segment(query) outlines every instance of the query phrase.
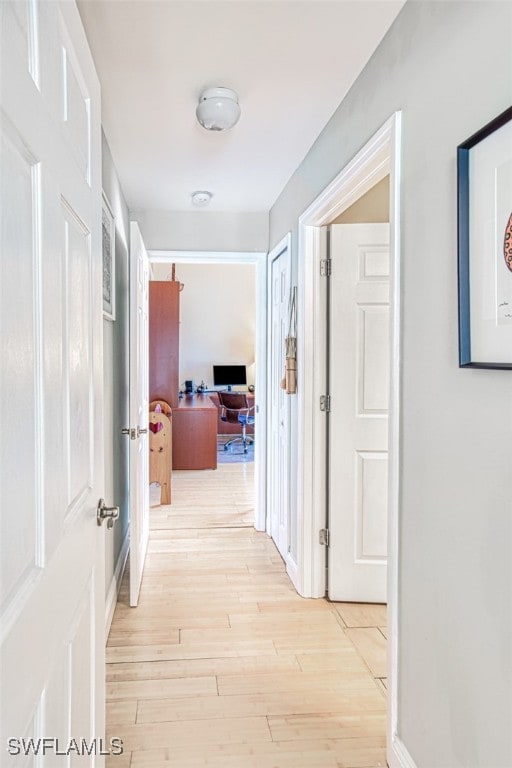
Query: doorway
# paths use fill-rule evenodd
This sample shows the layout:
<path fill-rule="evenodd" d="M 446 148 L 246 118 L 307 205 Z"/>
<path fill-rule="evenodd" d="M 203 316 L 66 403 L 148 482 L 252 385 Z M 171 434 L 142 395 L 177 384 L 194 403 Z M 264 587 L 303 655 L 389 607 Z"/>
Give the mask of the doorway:
<path fill-rule="evenodd" d="M 299 593 L 305 597 L 322 597 L 326 590 L 326 546 L 319 534 L 326 525 L 325 515 L 328 491 L 326 470 L 327 420 L 321 409 L 321 398 L 326 395 L 327 346 L 326 295 L 322 263 L 326 257 L 326 227 L 388 174 L 390 178 L 390 249 L 389 420 L 388 515 L 387 532 L 388 554 L 388 745 L 391 750 L 397 734 L 397 708 L 398 564 L 397 560 L 399 521 L 400 331 L 400 181 L 401 113 L 396 112 L 381 128 L 299 218 L 298 283 L 299 324 L 298 329 L 298 359 L 306 359 L 306 350 L 311 364 L 298 368 L 298 426 L 297 443 L 302 448 L 298 451 L 294 480 L 297 485 L 297 522 L 296 567 L 288 571 Z"/>
<path fill-rule="evenodd" d="M 252 320 L 254 326 L 255 346 L 254 360 L 248 361 L 251 369 L 248 373 L 248 383 L 254 383 L 256 402 L 256 415 L 254 429 L 254 453 L 255 475 L 254 488 L 255 504 L 254 527 L 258 530 L 265 530 L 266 520 L 266 477 L 265 454 L 266 426 L 266 378 L 267 374 L 266 355 L 266 298 L 267 292 L 266 253 L 226 252 L 196 252 L 150 251 L 149 255 L 153 270 L 170 271 L 170 264 L 175 264 L 178 278 L 180 265 L 211 267 L 223 265 L 242 266 L 253 265 L 255 270 L 255 316 Z M 198 375 L 203 379 L 207 376 L 206 370 Z M 224 363 L 228 361 L 220 359 L 212 362 Z M 211 379 L 205 379 L 205 384 L 212 384 Z M 194 383 L 200 384 L 200 380 Z"/>

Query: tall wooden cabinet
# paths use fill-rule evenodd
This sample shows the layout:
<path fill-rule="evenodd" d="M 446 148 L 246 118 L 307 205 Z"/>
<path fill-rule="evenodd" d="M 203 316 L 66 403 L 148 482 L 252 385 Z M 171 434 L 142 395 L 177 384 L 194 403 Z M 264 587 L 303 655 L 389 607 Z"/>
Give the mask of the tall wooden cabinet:
<path fill-rule="evenodd" d="M 179 281 L 149 281 L 149 387 L 150 401 L 157 400 L 165 400 L 173 409 L 177 407 L 179 394 L 179 305 L 180 285 Z"/>

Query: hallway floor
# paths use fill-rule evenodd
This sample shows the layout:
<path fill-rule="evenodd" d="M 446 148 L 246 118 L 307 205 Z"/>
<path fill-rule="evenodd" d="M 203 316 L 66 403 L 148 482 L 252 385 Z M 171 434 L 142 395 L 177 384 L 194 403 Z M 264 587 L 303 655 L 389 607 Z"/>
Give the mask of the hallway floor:
<path fill-rule="evenodd" d="M 212 472 L 174 472 L 172 505 L 151 508 L 151 535 L 139 608 L 129 609 L 125 578 L 109 636 L 107 652 L 107 735 L 123 739 L 124 755 L 107 759 L 107 766 L 139 768 L 375 768 L 386 765 L 385 756 L 385 606 L 346 604 L 299 598 L 285 573 L 283 562 L 270 538 L 251 527 L 254 464 L 227 464 Z"/>

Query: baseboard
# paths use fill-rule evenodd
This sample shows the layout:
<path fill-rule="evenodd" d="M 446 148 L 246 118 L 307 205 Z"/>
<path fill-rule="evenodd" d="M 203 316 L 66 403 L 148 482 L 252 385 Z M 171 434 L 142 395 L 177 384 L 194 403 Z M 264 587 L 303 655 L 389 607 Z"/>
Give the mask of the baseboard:
<path fill-rule="evenodd" d="M 388 750 L 388 759 L 390 768 L 418 768 L 407 749 L 401 740 L 395 736 L 391 741 Z"/>
<path fill-rule="evenodd" d="M 299 595 L 301 595 L 301 590 L 299 569 L 297 564 L 289 553 L 288 553 L 286 557 L 286 571 L 296 590 Z"/>
<path fill-rule="evenodd" d="M 260 532 L 264 532 L 270 535 L 266 529 L 266 527 L 265 520 L 261 520 L 259 516 L 255 514 L 254 521 L 254 527 L 256 531 Z"/>
<path fill-rule="evenodd" d="M 107 594 L 105 612 L 105 637 L 108 637 L 116 605 L 117 599 L 120 589 L 123 575 L 128 556 L 129 550 L 130 537 L 128 529 L 119 554 L 110 586 Z"/>

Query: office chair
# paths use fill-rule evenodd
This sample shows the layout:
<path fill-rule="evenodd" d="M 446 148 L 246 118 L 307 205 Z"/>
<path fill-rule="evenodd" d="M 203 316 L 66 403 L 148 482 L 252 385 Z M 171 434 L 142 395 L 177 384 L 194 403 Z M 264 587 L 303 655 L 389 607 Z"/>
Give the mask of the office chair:
<path fill-rule="evenodd" d="M 255 421 L 254 414 L 254 406 L 250 407 L 246 395 L 242 393 L 234 393 L 219 391 L 218 396 L 221 410 L 220 417 L 222 421 L 230 423 L 239 423 L 241 426 L 241 435 L 227 441 L 224 446 L 225 451 L 234 443 L 241 441 L 244 449 L 244 453 L 247 453 L 248 445 L 253 443 L 254 439 L 246 434 L 247 425 L 253 425 Z"/>

